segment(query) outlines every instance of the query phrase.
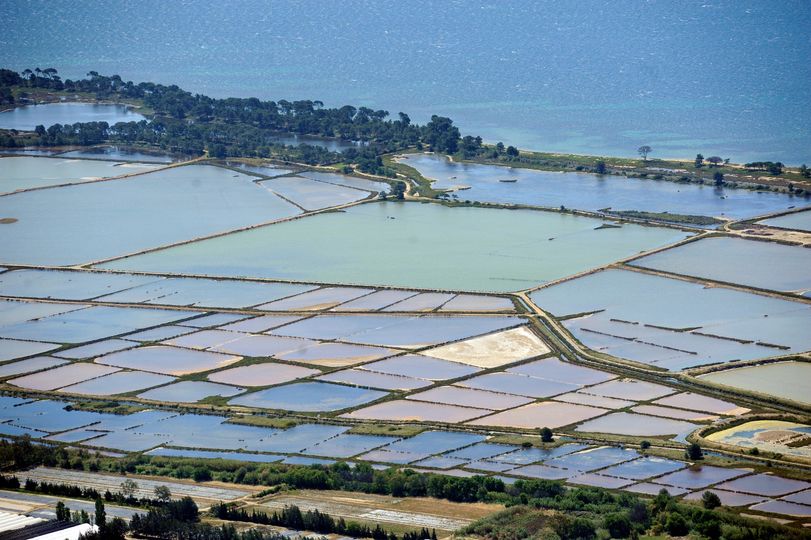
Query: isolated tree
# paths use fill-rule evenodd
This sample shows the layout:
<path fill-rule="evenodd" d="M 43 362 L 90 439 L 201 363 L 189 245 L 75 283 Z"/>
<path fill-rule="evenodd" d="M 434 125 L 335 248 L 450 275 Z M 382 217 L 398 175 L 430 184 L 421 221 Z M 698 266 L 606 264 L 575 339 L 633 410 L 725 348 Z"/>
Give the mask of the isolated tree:
<path fill-rule="evenodd" d="M 695 161 L 694 163 L 696 168 L 700 168 L 703 167 L 704 161 L 704 156 L 700 153 L 696 155 Z"/>
<path fill-rule="evenodd" d="M 694 461 L 703 459 L 703 452 L 700 446 L 696 443 L 691 443 L 688 447 L 685 453 L 687 458 Z"/>
<path fill-rule="evenodd" d="M 154 488 L 154 494 L 156 499 L 162 503 L 166 503 L 170 501 L 172 496 L 171 492 L 169 487 L 165 485 L 159 485 Z"/>
<path fill-rule="evenodd" d="M 647 159 L 648 155 L 652 152 L 652 148 L 648 145 L 644 145 L 639 147 L 637 151 L 638 151 L 639 155 L 643 158 L 643 161 L 647 161 Z"/>
<path fill-rule="evenodd" d="M 131 479 L 127 479 L 120 484 L 121 493 L 126 497 L 132 497 L 138 489 L 139 487 L 137 483 Z"/>
<path fill-rule="evenodd" d="M 506 154 L 511 157 L 518 157 L 520 153 L 518 149 L 516 147 L 512 146 L 508 146 L 506 150 Z"/>
<path fill-rule="evenodd" d="M 502 142 L 498 142 L 496 145 L 496 150 L 499 155 L 504 153 L 505 151 L 505 147 L 503 143 Z"/>
<path fill-rule="evenodd" d="M 551 429 L 547 427 L 543 427 L 540 431 L 541 441 L 545 443 L 548 443 L 553 442 L 553 433 Z"/>
<path fill-rule="evenodd" d="M 640 448 L 643 450 L 647 450 L 649 447 L 650 449 L 651 444 L 649 441 L 645 440 L 644 440 L 640 442 Z"/>
<path fill-rule="evenodd" d="M 601 175 L 606 173 L 606 164 L 603 160 L 598 160 L 595 165 L 595 171 L 597 174 L 601 174 Z"/>
<path fill-rule="evenodd" d="M 711 491 L 705 491 L 702 496 L 702 504 L 706 509 L 710 510 L 714 509 L 718 507 L 722 504 L 718 495 Z"/>
<path fill-rule="evenodd" d="M 719 156 L 711 156 L 707 158 L 707 161 L 713 166 L 719 166 L 719 164 L 723 162 L 723 159 Z"/>

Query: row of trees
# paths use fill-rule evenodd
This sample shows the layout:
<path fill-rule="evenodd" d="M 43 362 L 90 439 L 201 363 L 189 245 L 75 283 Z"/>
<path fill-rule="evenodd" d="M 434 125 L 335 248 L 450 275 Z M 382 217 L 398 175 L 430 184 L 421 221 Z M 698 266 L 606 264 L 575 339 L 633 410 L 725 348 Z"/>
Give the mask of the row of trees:
<path fill-rule="evenodd" d="M 400 540 L 394 532 L 386 532 L 379 524 L 374 528 L 354 522 L 347 523 L 343 518 L 335 519 L 331 516 L 316 509 L 303 512 L 296 505 L 287 505 L 280 512 L 276 511 L 270 514 L 254 510 L 249 513 L 245 509 L 220 502 L 211 509 L 211 514 L 218 519 L 287 527 L 297 530 L 307 530 L 322 534 L 339 534 L 359 538 L 371 538 L 375 540 Z M 402 535 L 402 540 L 437 540 L 436 532 L 424 528 L 420 531 L 408 532 Z"/>

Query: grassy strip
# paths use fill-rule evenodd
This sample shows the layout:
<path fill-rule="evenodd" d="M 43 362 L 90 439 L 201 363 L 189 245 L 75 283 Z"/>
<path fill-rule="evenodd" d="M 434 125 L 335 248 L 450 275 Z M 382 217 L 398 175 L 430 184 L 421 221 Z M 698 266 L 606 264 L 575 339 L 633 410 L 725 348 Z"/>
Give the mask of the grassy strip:
<path fill-rule="evenodd" d="M 228 419 L 227 423 L 253 426 L 279 428 L 284 429 L 293 427 L 298 424 L 298 419 L 287 417 L 273 417 L 254 415 L 248 415 L 246 416 L 235 416 Z"/>
<path fill-rule="evenodd" d="M 397 425 L 385 424 L 363 423 L 365 424 L 359 424 L 351 428 L 347 433 L 351 434 L 368 435 L 382 435 L 406 437 L 410 437 L 418 434 L 428 429 L 423 425 L 403 424 Z"/>

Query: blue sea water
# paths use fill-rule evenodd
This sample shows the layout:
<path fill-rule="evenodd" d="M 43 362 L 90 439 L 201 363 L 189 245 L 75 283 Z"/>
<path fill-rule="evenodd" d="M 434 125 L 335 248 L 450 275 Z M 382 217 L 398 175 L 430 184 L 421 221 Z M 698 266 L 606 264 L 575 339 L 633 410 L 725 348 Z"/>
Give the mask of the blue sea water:
<path fill-rule="evenodd" d="M 313 2 L 242 0 L 138 1 L 6 0 L 0 4 L 0 65 L 18 69 L 54 66 L 67 77 L 83 76 L 88 70 L 119 74 L 127 80 L 175 83 L 191 91 L 217 96 L 254 96 L 271 99 L 320 99 L 328 105 L 354 104 L 407 113 L 420 122 L 435 114 L 451 116 L 466 132 L 526 148 L 597 154 L 633 155 L 639 145 L 650 144 L 654 157 L 688 157 L 700 152 L 740 160 L 779 160 L 792 164 L 811 161 L 811 45 L 811 3 L 806 0 L 614 0 L 555 1 L 551 0 L 465 1 L 431 0 L 353 0 Z"/>

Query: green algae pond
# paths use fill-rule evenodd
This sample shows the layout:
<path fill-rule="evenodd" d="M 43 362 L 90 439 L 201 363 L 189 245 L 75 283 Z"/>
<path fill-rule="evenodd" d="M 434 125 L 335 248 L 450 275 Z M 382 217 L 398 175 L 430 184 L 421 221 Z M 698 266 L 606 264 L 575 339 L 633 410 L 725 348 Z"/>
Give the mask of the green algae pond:
<path fill-rule="evenodd" d="M 606 227 L 603 220 L 552 212 L 448 207 L 437 204 L 383 202 L 356 206 L 341 212 L 330 212 L 106 263 L 102 268 L 159 272 L 177 272 L 200 275 L 269 278 L 321 282 L 499 292 L 519 290 L 603 265 L 639 252 L 681 240 L 689 234 L 679 230 L 626 224 Z"/>

